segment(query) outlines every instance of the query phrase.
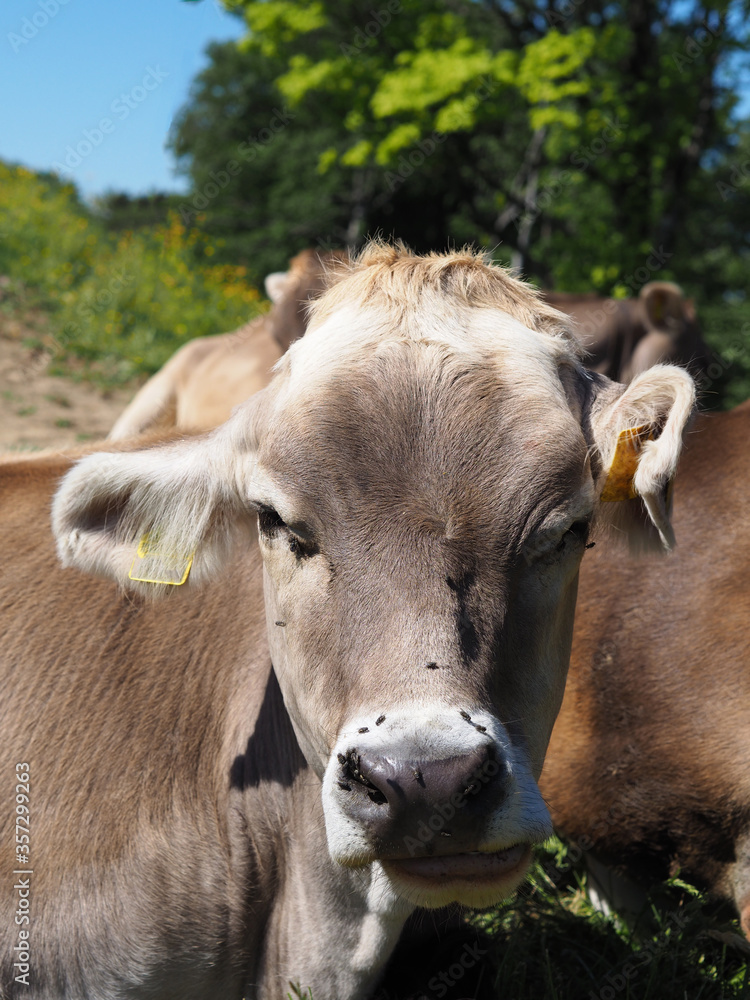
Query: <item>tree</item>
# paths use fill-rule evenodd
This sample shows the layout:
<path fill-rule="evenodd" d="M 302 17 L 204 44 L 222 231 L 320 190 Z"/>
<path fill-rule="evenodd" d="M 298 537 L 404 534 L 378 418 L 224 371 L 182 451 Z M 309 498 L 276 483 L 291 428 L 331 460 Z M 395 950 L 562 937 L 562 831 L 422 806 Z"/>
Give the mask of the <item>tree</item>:
<path fill-rule="evenodd" d="M 735 77 L 746 65 L 748 0 L 705 5 L 647 0 L 625 3 L 520 0 L 389 0 L 378 7 L 360 0 L 227 0 L 227 6 L 246 17 L 249 33 L 238 48 L 213 49 L 213 63 L 200 80 L 176 133 L 175 146 L 200 193 L 227 150 L 281 107 L 288 122 L 205 208 L 208 225 L 222 226 L 237 253 L 253 246 L 265 261 L 314 241 L 355 243 L 377 229 L 403 237 L 418 249 L 469 239 L 490 246 L 544 284 L 624 294 L 638 289 L 644 270 L 682 280 L 705 293 L 731 288 L 738 274 L 730 259 L 711 268 L 709 289 L 700 264 L 708 241 L 720 239 L 732 258 L 746 259 L 750 248 L 745 210 L 728 220 L 720 183 L 741 150 Z M 700 235 L 689 220 L 698 213 L 708 228 Z"/>

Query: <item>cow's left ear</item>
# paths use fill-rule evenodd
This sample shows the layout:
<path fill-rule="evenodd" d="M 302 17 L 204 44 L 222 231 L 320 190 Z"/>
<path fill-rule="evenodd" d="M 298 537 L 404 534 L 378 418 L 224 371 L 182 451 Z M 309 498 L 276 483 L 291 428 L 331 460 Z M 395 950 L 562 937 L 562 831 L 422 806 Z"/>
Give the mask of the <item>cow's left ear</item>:
<path fill-rule="evenodd" d="M 113 579 L 126 588 L 154 597 L 185 583 L 199 583 L 217 574 L 227 561 L 238 535 L 248 534 L 255 515 L 244 506 L 238 490 L 234 463 L 230 463 L 224 427 L 210 434 L 137 450 L 93 453 L 77 463 L 63 479 L 53 502 L 52 523 L 61 562 L 89 573 Z"/>
<path fill-rule="evenodd" d="M 648 325 L 657 329 L 668 328 L 672 325 L 678 324 L 683 320 L 685 309 L 685 301 L 684 294 L 680 286 L 670 282 L 656 281 L 644 285 L 639 294 L 648 321 Z"/>
<path fill-rule="evenodd" d="M 266 293 L 272 304 L 276 304 L 282 299 L 290 283 L 291 277 L 288 271 L 282 272 L 274 272 L 267 275 L 264 280 L 264 285 Z"/>
<path fill-rule="evenodd" d="M 640 551 L 671 549 L 675 543 L 670 517 L 673 482 L 685 432 L 695 411 L 695 388 L 692 378 L 682 369 L 667 365 L 657 365 L 637 376 L 627 388 L 600 378 L 596 383 L 596 395 L 590 410 L 590 426 L 600 463 L 596 486 L 599 496 L 597 522 L 627 535 L 632 550 Z"/>

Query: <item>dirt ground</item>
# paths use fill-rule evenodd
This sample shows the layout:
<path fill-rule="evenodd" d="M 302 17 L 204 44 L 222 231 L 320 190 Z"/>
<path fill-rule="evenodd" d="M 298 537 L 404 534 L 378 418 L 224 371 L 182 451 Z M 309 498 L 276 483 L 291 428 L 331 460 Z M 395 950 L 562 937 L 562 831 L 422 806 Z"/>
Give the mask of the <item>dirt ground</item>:
<path fill-rule="evenodd" d="M 73 446 L 81 442 L 105 437 L 116 419 L 134 394 L 136 387 L 104 392 L 90 383 L 48 374 L 51 354 L 42 349 L 32 349 L 24 345 L 15 324 L 5 319 L 0 324 L 0 451 L 26 451 Z"/>

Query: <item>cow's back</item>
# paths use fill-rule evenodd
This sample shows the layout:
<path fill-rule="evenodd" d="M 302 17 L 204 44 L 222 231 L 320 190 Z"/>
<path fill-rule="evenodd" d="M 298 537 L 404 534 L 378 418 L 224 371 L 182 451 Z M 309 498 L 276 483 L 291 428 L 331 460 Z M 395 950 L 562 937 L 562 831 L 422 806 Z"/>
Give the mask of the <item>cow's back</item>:
<path fill-rule="evenodd" d="M 208 430 L 226 421 L 235 407 L 268 384 L 273 367 L 282 356 L 282 352 L 271 333 L 269 316 L 261 316 L 234 332 L 209 338 L 211 347 L 185 376 L 184 382 L 177 397 L 175 426 L 189 432 Z"/>
<path fill-rule="evenodd" d="M 750 610 L 750 462 L 750 408 L 745 406 L 733 412 L 700 417 L 691 431 L 675 484 L 674 521 L 678 547 L 666 560 L 630 558 L 617 544 L 599 541 L 582 565 L 571 666 L 563 707 L 555 727 L 544 770 L 543 788 L 558 827 L 611 861 L 633 862 L 634 869 L 665 875 L 677 867 L 714 888 L 726 881 L 736 842 L 750 818 L 750 674 L 747 669 Z"/>

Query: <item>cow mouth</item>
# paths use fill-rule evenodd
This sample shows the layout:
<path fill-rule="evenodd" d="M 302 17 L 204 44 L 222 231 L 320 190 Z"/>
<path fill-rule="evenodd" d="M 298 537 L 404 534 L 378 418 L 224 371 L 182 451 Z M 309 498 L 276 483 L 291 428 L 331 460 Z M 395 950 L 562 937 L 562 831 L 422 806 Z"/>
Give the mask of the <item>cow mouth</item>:
<path fill-rule="evenodd" d="M 531 846 L 527 843 L 520 843 L 496 852 L 483 852 L 479 851 L 459 854 L 402 859 L 390 859 L 382 864 L 402 880 L 424 887 L 454 883 L 476 886 L 488 886 L 493 884 L 510 883 L 516 884 L 525 873 L 531 859 Z"/>

